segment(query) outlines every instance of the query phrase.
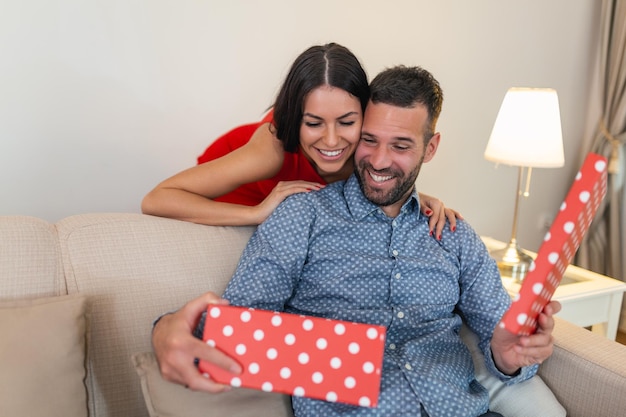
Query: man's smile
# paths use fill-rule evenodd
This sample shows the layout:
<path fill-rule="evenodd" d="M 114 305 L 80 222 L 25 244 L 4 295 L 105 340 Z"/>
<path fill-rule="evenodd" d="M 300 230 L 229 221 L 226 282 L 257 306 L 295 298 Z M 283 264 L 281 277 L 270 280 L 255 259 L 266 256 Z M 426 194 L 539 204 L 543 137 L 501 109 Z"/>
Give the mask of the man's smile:
<path fill-rule="evenodd" d="M 390 180 L 394 177 L 391 175 L 384 175 L 386 176 L 376 174 L 370 170 L 367 170 L 367 171 L 369 175 L 374 181 L 378 183 L 382 183 L 386 181 Z"/>

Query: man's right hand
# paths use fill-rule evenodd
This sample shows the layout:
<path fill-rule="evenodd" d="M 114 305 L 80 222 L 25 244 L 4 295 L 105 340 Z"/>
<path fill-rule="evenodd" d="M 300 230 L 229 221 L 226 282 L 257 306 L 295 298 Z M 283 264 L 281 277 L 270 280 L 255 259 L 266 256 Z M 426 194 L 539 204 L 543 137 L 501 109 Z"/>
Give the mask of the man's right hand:
<path fill-rule="evenodd" d="M 163 316 L 154 327 L 152 334 L 152 345 L 163 379 L 183 385 L 193 390 L 216 393 L 228 390 L 231 387 L 214 382 L 201 374 L 194 363 L 195 357 L 212 363 L 237 375 L 242 372 L 241 366 L 234 360 L 218 350 L 209 346 L 201 340 L 194 337 L 192 333 L 201 315 L 206 309 L 209 304 L 228 304 L 227 300 L 222 299 L 213 293 L 209 292 L 189 302 L 182 308 L 176 312 Z"/>

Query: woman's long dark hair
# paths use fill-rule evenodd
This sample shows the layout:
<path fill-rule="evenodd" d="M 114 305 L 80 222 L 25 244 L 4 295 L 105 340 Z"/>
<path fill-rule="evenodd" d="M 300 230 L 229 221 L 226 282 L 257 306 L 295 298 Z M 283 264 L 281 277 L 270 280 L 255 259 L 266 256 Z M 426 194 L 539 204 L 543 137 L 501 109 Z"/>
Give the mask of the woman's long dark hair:
<path fill-rule="evenodd" d="M 360 101 L 363 113 L 369 99 L 370 93 L 367 76 L 359 61 L 351 51 L 335 42 L 324 45 L 312 46 L 298 56 L 292 65 L 274 103 L 274 127 L 276 136 L 283 144 L 285 151 L 290 152 L 297 152 L 300 141 L 300 131 L 303 115 L 304 102 L 307 96 L 312 90 L 323 85 L 339 88 L 349 93 Z"/>

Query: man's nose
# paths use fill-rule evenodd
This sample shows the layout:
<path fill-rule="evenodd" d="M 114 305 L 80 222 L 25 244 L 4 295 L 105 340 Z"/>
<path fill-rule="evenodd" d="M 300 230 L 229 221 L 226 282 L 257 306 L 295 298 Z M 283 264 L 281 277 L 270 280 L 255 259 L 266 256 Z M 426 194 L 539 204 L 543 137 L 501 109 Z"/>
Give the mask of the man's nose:
<path fill-rule="evenodd" d="M 389 167 L 391 158 L 390 157 L 389 150 L 384 146 L 376 146 L 371 152 L 369 160 L 370 164 L 373 168 L 377 170 L 381 170 Z"/>

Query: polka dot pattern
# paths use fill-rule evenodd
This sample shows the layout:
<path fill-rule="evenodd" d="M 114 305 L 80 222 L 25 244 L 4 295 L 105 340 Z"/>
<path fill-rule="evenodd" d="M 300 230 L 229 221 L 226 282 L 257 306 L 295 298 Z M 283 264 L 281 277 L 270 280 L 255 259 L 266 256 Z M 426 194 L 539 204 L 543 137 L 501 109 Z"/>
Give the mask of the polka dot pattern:
<path fill-rule="evenodd" d="M 319 399 L 307 398 L 307 389 L 314 385 L 312 372 L 296 383 L 292 380 L 298 373 L 291 368 L 292 405 L 298 417 L 371 416 L 416 416 L 422 406 L 429 415 L 459 416 L 478 415 L 488 408 L 488 392 L 473 380 L 473 367 L 471 355 L 458 334 L 462 316 L 480 340 L 483 351 L 487 353 L 493 330 L 512 301 L 503 287 L 495 261 L 489 255 L 480 237 L 465 221 L 458 221 L 455 233 L 445 228 L 440 241 L 429 235 L 428 219 L 420 214 L 418 196 L 414 193 L 402 207 L 398 216 L 392 219 L 363 196 L 354 175 L 348 181 L 329 184 L 323 190 L 289 196 L 256 231 L 244 251 L 237 269 L 223 296 L 233 305 L 353 322 L 374 324 L 386 327 L 386 342 L 377 407 L 369 408 L 377 400 L 365 395 L 358 398 L 358 405 L 341 401 L 339 391 L 358 389 L 362 377 L 347 375 L 341 378 L 330 378 L 322 370 L 339 365 L 344 368 L 351 357 L 366 354 L 363 343 L 347 344 L 348 355 L 339 355 L 332 346 L 332 339 L 326 334 L 320 334 L 304 319 L 302 327 L 313 335 L 306 354 L 295 355 L 292 363 L 305 364 L 322 373 L 322 389 L 331 381 L 336 385 L 331 394 Z M 512 383 L 527 379 L 536 373 L 536 366 L 523 368 L 518 376 L 504 379 Z M 379 365 L 372 361 L 357 366 L 363 374 L 376 373 Z M 319 350 L 328 356 L 326 361 L 315 360 L 311 355 Z M 493 373 L 499 374 L 488 353 L 485 364 Z M 285 339 L 270 336 L 268 325 L 264 341 Z M 296 345 L 302 336 L 294 331 Z M 346 323 L 344 337 L 350 328 Z M 281 377 L 272 380 L 276 386 Z"/>
<path fill-rule="evenodd" d="M 607 182 L 607 163 L 605 158 L 591 152 L 585 160 L 558 213 L 546 236 L 529 271 L 523 282 L 519 293 L 503 318 L 502 325 L 513 333 L 525 335 L 531 334 L 536 330 L 538 316 L 553 295 L 566 269 L 578 248 L 606 192 Z"/>
<path fill-rule="evenodd" d="M 356 405 L 367 404 L 372 407 L 377 404 L 379 391 L 385 335 L 386 331 L 384 327 L 312 317 L 232 306 L 211 305 L 208 310 L 205 326 L 206 341 L 239 361 L 245 372 L 237 377 L 201 360 L 199 367 L 201 371 L 208 374 L 216 381 L 236 387 L 254 388 L 269 392 L 278 392 Z M 265 334 L 263 338 L 257 337 L 261 333 Z"/>

